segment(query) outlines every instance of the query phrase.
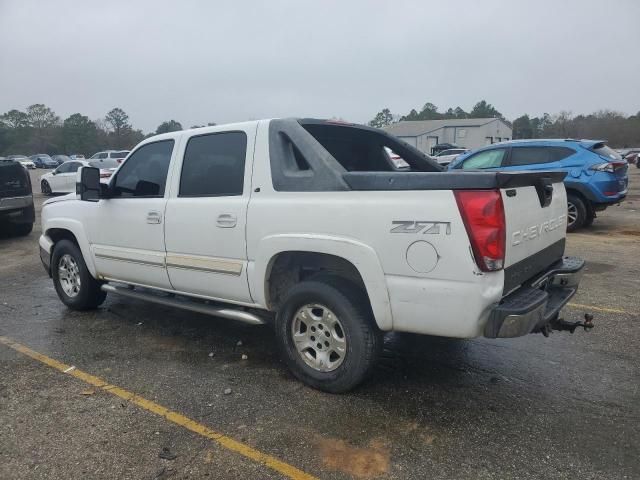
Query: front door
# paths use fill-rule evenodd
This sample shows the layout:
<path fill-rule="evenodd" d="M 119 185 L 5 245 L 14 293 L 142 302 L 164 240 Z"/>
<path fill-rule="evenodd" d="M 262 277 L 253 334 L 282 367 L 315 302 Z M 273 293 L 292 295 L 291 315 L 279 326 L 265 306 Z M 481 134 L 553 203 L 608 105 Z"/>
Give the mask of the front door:
<path fill-rule="evenodd" d="M 174 146 L 174 140 L 163 140 L 142 145 L 132 154 L 117 172 L 111 183 L 112 198 L 100 200 L 94 211 L 94 215 L 87 219 L 92 252 L 94 256 L 97 273 L 105 278 L 167 289 L 171 288 L 165 265 L 164 230 L 164 216 L 166 203 L 165 192 L 170 162 Z"/>
<path fill-rule="evenodd" d="M 194 135 L 184 141 L 180 178 L 174 181 L 175 189 L 167 203 L 165 232 L 167 259 L 167 268 L 172 285 L 176 290 L 209 297 L 245 303 L 252 303 L 248 287 L 245 231 L 246 212 L 250 194 L 250 176 L 256 127 L 231 131 Z"/>

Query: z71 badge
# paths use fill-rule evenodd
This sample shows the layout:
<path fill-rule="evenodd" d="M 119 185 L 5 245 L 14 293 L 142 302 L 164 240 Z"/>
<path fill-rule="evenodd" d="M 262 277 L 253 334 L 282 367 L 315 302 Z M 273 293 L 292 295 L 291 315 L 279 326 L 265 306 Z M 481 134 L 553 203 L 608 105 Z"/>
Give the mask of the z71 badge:
<path fill-rule="evenodd" d="M 431 234 L 435 235 L 440 234 L 451 235 L 451 222 L 423 221 L 392 221 L 393 228 L 391 228 L 390 233 L 414 233 Z"/>

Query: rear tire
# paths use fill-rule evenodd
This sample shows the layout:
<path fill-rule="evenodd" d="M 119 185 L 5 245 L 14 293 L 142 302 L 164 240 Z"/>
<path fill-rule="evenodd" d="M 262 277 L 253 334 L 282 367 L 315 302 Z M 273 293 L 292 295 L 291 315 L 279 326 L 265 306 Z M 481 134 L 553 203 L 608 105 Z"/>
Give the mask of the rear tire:
<path fill-rule="evenodd" d="M 383 335 L 375 323 L 366 293 L 350 282 L 340 277 L 327 275 L 302 282 L 291 288 L 287 293 L 276 317 L 276 335 L 282 357 L 289 368 L 298 379 L 311 387 L 331 393 L 341 393 L 351 390 L 359 384 L 371 373 L 382 347 Z"/>
<path fill-rule="evenodd" d="M 568 194 L 567 197 L 568 204 L 567 217 L 567 232 L 573 232 L 583 227 L 587 219 L 587 209 L 583 200 L 575 194 Z"/>
<path fill-rule="evenodd" d="M 51 264 L 51 271 L 55 289 L 61 301 L 70 308 L 76 310 L 87 310 L 94 309 L 103 303 L 106 297 L 106 293 L 100 289 L 101 283 L 92 277 L 87 268 L 81 252 L 77 245 L 69 240 L 60 240 L 54 247 Z"/>
<path fill-rule="evenodd" d="M 11 229 L 13 234 L 17 236 L 25 236 L 29 235 L 32 231 L 33 227 L 33 223 L 22 223 L 18 224 L 14 224 Z"/>

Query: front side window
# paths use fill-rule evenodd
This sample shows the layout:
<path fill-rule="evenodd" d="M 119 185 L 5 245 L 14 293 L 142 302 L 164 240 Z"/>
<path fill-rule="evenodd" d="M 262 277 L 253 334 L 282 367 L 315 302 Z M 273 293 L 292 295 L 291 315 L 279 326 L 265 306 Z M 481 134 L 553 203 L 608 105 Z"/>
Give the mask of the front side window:
<path fill-rule="evenodd" d="M 172 139 L 144 145 L 135 151 L 121 167 L 116 176 L 113 186 L 113 197 L 160 197 L 164 196 L 168 170 L 174 143 Z"/>
<path fill-rule="evenodd" d="M 462 169 L 479 169 L 496 168 L 501 166 L 505 155 L 505 149 L 493 149 L 480 152 L 470 157 L 463 162 Z"/>
<path fill-rule="evenodd" d="M 77 162 L 69 162 L 68 165 L 69 165 L 69 169 L 68 172 L 75 173 L 82 165 L 81 163 Z"/>
<path fill-rule="evenodd" d="M 56 174 L 67 173 L 71 172 L 70 168 L 71 164 L 69 163 L 63 163 L 55 170 Z"/>
<path fill-rule="evenodd" d="M 247 135 L 243 132 L 225 132 L 192 137 L 188 142 L 185 151 L 181 174 L 179 196 L 184 197 L 213 196 L 237 196 L 243 193 L 245 162 L 247 142 Z"/>

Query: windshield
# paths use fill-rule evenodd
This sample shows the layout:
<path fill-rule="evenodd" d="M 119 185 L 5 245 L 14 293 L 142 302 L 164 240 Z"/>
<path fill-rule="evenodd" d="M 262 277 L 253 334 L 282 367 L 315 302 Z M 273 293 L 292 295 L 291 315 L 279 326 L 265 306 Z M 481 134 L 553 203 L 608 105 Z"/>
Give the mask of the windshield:
<path fill-rule="evenodd" d="M 93 160 L 89 161 L 89 165 L 92 167 L 106 169 L 112 168 L 116 168 L 120 165 L 119 164 L 115 159 L 103 159 L 99 160 Z"/>

